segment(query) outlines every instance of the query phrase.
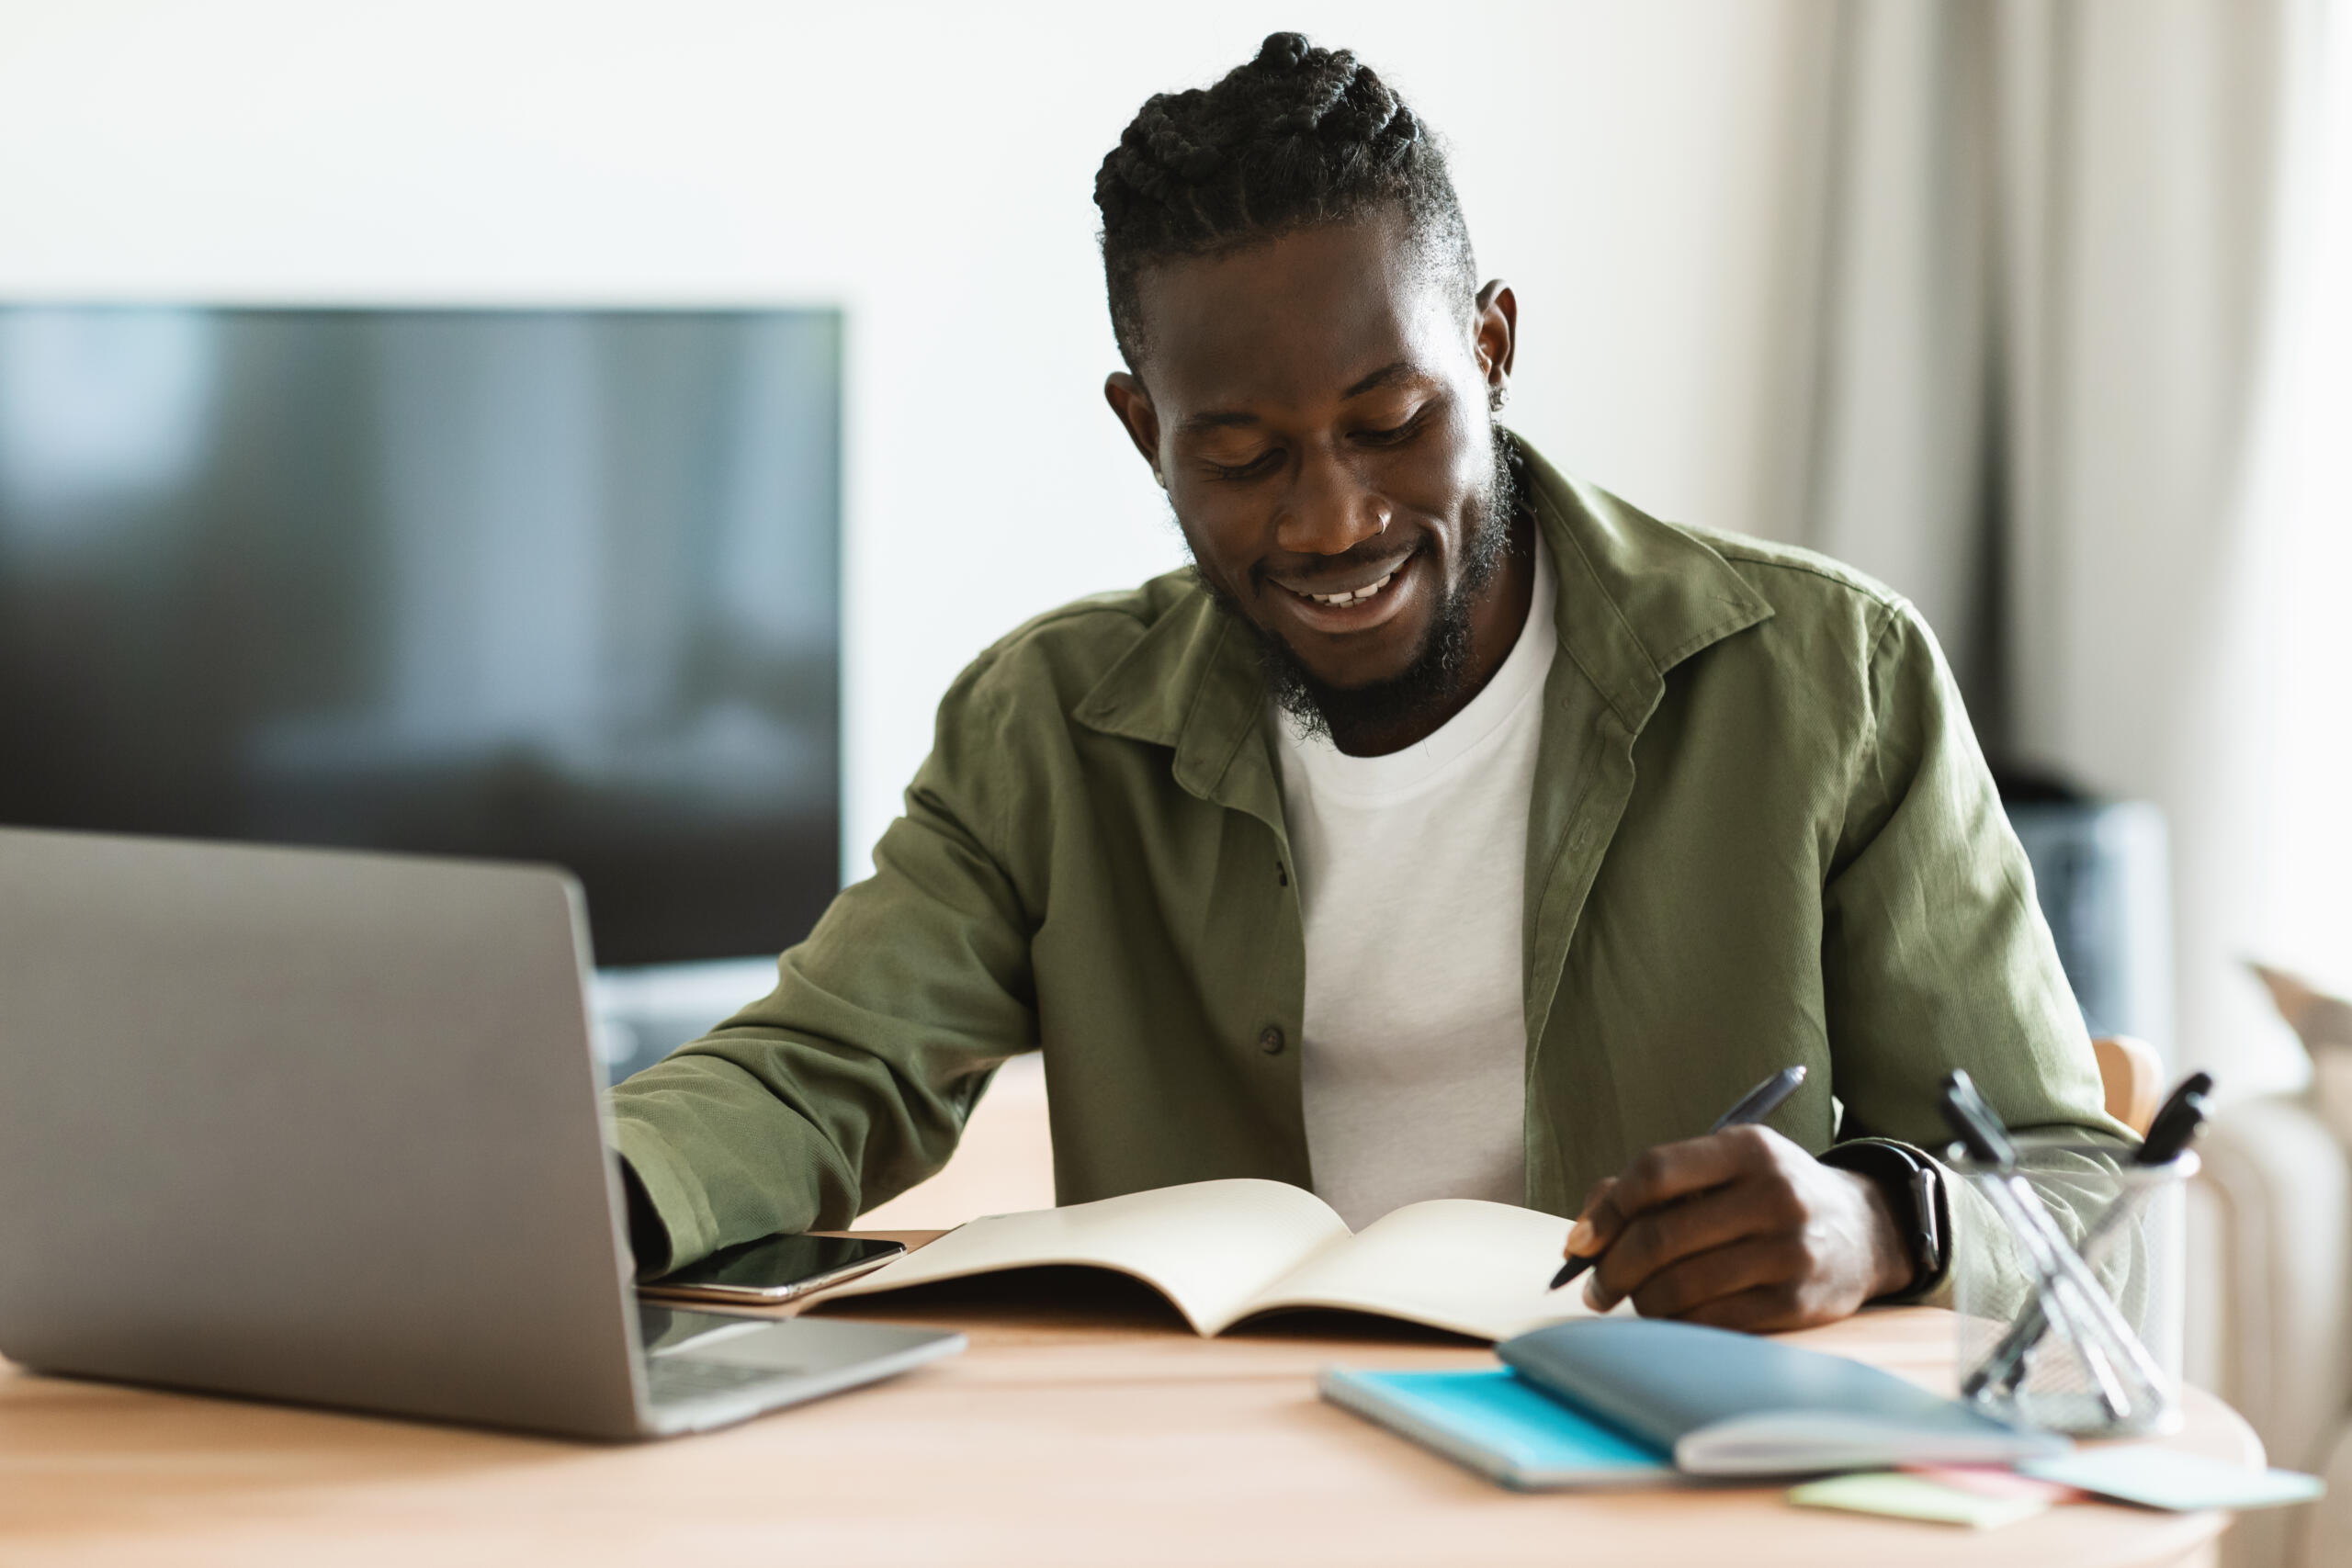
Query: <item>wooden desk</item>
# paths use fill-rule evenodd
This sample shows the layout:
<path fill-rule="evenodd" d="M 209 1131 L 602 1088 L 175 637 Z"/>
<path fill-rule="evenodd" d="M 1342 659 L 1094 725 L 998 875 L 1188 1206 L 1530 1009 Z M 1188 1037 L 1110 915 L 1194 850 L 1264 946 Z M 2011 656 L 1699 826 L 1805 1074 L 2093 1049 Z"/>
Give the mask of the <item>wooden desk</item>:
<path fill-rule="evenodd" d="M 832 1313 L 959 1327 L 971 1337 L 968 1353 L 889 1383 L 704 1437 L 631 1448 L 591 1447 L 31 1377 L 0 1365 L 0 1562 L 32 1565 L 336 1563 L 952 1564 L 1513 1563 L 1768 1565 L 2048 1563 L 2104 1568 L 2196 1560 L 2226 1520 L 2084 1504 L 1989 1534 L 1790 1508 L 1776 1488 L 1535 1495 L 1511 1495 L 1317 1399 L 1311 1378 L 1329 1361 L 1396 1368 L 1474 1364 L 1487 1353 L 1462 1341 L 1334 1317 L 1298 1317 L 1204 1342 L 1142 1288 L 1074 1271 L 1058 1303 L 993 1280 L 838 1305 Z M 1882 1312 L 1803 1337 L 1930 1381 L 1948 1377 L 1950 1326 L 1940 1312 Z M 2219 1401 L 2192 1393 L 2181 1446 L 2238 1462 L 2259 1462 L 2254 1434 Z"/>

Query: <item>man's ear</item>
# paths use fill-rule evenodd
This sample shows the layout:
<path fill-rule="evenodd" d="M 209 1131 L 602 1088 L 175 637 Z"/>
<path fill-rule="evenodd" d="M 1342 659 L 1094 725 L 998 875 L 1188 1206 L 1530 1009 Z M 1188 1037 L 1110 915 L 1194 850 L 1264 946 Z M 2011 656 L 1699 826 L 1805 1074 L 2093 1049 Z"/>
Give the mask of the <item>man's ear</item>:
<path fill-rule="evenodd" d="M 1515 355 L 1516 299 L 1510 288 L 1500 279 L 1493 279 L 1482 286 L 1474 300 L 1473 342 L 1482 373 L 1489 389 L 1500 389 L 1507 384 Z"/>
<path fill-rule="evenodd" d="M 1159 419 L 1143 382 L 1131 373 L 1123 371 L 1111 374 L 1104 383 L 1104 397 L 1135 446 L 1151 468 L 1156 480 L 1165 488 L 1166 480 L 1160 467 Z"/>

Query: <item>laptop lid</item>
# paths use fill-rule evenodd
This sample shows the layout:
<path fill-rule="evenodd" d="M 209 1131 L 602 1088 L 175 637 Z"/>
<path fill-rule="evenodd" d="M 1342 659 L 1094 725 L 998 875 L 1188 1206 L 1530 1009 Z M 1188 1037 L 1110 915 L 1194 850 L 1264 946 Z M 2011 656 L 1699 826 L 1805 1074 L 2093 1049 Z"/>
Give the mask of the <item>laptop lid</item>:
<path fill-rule="evenodd" d="M 603 1145 L 586 1006 L 587 941 L 581 892 L 567 874 L 546 868 L 40 831 L 0 830 L 0 1355 L 38 1370 L 615 1438 L 639 1431 L 639 1361 L 615 1174 Z"/>

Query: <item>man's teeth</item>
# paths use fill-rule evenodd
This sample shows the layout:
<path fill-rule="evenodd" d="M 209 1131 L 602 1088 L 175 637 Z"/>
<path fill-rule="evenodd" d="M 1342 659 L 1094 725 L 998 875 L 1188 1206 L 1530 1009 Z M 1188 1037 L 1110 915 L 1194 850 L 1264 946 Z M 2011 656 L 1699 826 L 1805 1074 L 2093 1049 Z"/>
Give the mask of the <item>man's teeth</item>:
<path fill-rule="evenodd" d="M 1334 606 L 1341 606 L 1369 598 L 1378 592 L 1391 581 L 1396 574 L 1394 569 L 1372 583 L 1352 592 L 1335 594 L 1311 594 L 1306 595 L 1319 604 Z"/>

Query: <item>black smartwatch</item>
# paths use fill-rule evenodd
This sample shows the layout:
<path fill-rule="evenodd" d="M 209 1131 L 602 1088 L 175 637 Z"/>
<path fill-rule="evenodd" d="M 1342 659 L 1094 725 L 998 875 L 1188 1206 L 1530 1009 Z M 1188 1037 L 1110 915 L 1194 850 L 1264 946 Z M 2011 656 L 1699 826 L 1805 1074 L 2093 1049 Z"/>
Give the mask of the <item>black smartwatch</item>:
<path fill-rule="evenodd" d="M 1878 1186 L 1908 1245 L 1914 1270 L 1910 1282 L 1893 1295 L 1914 1295 L 1930 1289 L 1941 1280 L 1949 1265 L 1950 1215 L 1942 1169 L 1923 1151 L 1894 1140 L 1866 1138 L 1837 1145 L 1818 1156 L 1822 1164 L 1866 1177 Z"/>

